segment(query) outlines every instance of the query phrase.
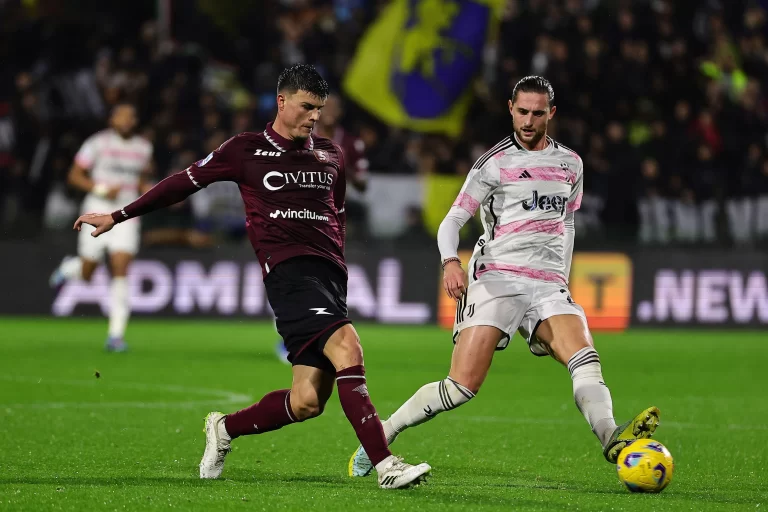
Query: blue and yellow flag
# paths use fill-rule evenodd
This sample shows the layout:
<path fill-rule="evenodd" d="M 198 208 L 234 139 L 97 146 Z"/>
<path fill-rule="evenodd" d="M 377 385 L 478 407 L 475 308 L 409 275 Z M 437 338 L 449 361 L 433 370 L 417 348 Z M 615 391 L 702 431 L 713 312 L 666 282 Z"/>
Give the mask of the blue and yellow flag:
<path fill-rule="evenodd" d="M 471 82 L 481 68 L 483 49 L 490 34 L 495 31 L 505 0 L 392 0 L 362 38 L 352 63 L 345 76 L 343 86 L 347 95 L 363 107 L 390 125 L 425 132 L 441 132 L 455 137 L 461 133 L 464 117 L 471 102 Z"/>

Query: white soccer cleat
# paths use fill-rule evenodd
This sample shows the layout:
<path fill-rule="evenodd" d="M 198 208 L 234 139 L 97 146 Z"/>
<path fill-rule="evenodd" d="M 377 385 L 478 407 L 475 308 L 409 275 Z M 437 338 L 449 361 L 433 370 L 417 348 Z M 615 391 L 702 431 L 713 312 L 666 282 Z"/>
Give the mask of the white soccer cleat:
<path fill-rule="evenodd" d="M 66 276 L 63 273 L 62 268 L 66 263 L 78 256 L 65 256 L 60 263 L 52 273 L 49 279 L 49 287 L 56 289 L 62 286 L 67 280 Z"/>
<path fill-rule="evenodd" d="M 206 416 L 204 431 L 206 435 L 206 445 L 203 457 L 199 466 L 201 479 L 218 479 L 223 470 L 226 455 L 231 451 L 231 439 L 224 426 L 224 421 L 225 415 L 220 412 L 211 412 Z"/>
<path fill-rule="evenodd" d="M 383 489 L 399 489 L 406 488 L 420 484 L 426 480 L 426 476 L 431 470 L 431 466 L 426 463 L 422 463 L 415 466 L 404 462 L 401 457 L 390 456 L 390 460 L 384 468 L 378 475 L 378 479 L 379 487 Z"/>

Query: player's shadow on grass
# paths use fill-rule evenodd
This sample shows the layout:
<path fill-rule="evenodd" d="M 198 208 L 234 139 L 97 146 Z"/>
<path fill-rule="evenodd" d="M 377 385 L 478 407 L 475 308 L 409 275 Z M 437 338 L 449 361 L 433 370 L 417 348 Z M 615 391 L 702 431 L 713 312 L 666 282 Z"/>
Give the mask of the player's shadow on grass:
<path fill-rule="evenodd" d="M 285 483 L 303 483 L 312 484 L 335 485 L 341 486 L 348 485 L 349 480 L 341 476 L 314 474 L 287 474 L 240 470 L 236 469 L 227 471 L 226 480 L 237 482 Z"/>
<path fill-rule="evenodd" d="M 545 505 L 546 510 L 552 510 L 573 511 L 573 505 L 566 503 L 553 503 L 550 499 L 545 503 L 541 500 L 536 500 L 526 499 L 515 496 L 492 494 L 479 492 L 483 486 L 478 486 L 471 489 L 463 489 L 455 493 L 448 491 L 443 487 L 439 487 L 439 492 L 431 493 L 423 499 L 436 503 L 441 503 L 450 506 L 455 506 L 461 503 L 465 503 L 470 507 L 476 507 L 485 506 L 495 508 L 502 506 L 512 509 L 518 508 L 527 509 L 540 509 Z M 413 489 L 417 492 L 421 489 Z"/>
<path fill-rule="evenodd" d="M 192 473 L 190 476 L 100 477 L 31 477 L 27 478 L 19 477 L 0 477 L 0 485 L 7 484 L 19 484 L 69 486 L 139 486 L 165 484 L 163 485 L 198 486 L 211 485 L 211 481 L 201 479 Z M 310 475 L 292 474 L 286 475 L 234 470 L 229 472 L 221 481 L 229 481 L 239 483 L 301 483 L 346 486 L 350 482 L 341 476 L 325 475 Z"/>

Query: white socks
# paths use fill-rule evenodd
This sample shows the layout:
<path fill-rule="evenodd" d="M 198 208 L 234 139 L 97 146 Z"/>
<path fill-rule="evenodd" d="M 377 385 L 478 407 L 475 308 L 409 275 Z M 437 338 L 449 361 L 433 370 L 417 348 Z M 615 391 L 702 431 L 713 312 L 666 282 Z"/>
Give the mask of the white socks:
<path fill-rule="evenodd" d="M 603 446 L 607 443 L 616 427 L 610 392 L 603 379 L 599 357 L 594 347 L 586 347 L 573 354 L 567 365 L 572 378 L 574 399 L 576 404 Z M 472 399 L 475 395 L 469 389 L 449 377 L 441 381 L 427 384 L 420 389 L 382 424 L 387 441 L 391 445 L 399 434 L 406 429 L 429 421 L 439 413 L 453 409 Z"/>
<path fill-rule="evenodd" d="M 109 338 L 122 338 L 124 334 L 130 314 L 129 294 L 128 283 L 126 277 L 114 277 L 111 282 L 110 298 L 109 329 Z"/>
<path fill-rule="evenodd" d="M 392 444 L 399 433 L 410 427 L 429 421 L 441 412 L 453 409 L 470 400 L 476 395 L 468 389 L 449 377 L 441 381 L 429 383 L 421 388 L 391 416 L 382 424 L 388 444 Z"/>
<path fill-rule="evenodd" d="M 62 262 L 59 268 L 61 275 L 65 277 L 66 280 L 82 280 L 82 268 L 83 266 L 81 257 L 70 257 Z"/>
<path fill-rule="evenodd" d="M 594 347 L 585 347 L 574 354 L 568 362 L 568 368 L 573 381 L 573 390 L 575 403 L 584 416 L 603 447 L 617 426 L 613 417 L 612 402 L 610 392 L 603 379 L 599 357 Z"/>

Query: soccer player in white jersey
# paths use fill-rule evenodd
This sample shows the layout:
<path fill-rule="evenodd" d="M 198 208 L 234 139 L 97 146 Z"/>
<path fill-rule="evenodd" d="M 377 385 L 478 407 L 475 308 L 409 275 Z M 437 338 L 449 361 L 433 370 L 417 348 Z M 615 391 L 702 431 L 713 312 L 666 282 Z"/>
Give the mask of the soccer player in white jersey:
<path fill-rule="evenodd" d="M 484 381 L 496 350 L 505 348 L 517 329 L 526 338 L 531 352 L 538 356 L 550 355 L 568 368 L 571 377 L 575 402 L 602 445 L 604 458 L 615 463 L 620 451 L 632 440 L 650 437 L 658 426 L 659 410 L 652 406 L 619 427 L 615 423 L 610 392 L 603 379 L 599 356 L 593 345 L 583 309 L 572 300 L 567 286 L 574 240 L 574 211 L 579 208 L 582 196 L 583 164 L 578 155 L 547 136 L 547 123 L 555 114 L 553 89 L 545 78 L 530 75 L 516 85 L 508 103 L 515 131 L 481 157 L 472 168 L 460 193 L 438 231 L 438 243 L 444 271 L 444 287 L 447 294 L 458 302 L 453 338 L 455 343 L 449 375 L 446 379 L 423 386 L 382 425 L 389 444 L 406 428 L 424 423 L 442 412 L 453 409 L 473 399 Z M 484 231 L 476 246 L 469 264 L 469 281 L 458 257 L 459 231 L 480 207 Z M 362 448 L 357 448 L 349 463 L 349 476 L 364 476 L 371 472 L 370 462 Z"/>
<path fill-rule="evenodd" d="M 139 197 L 150 185 L 148 181 L 153 149 L 151 143 L 134 133 L 138 120 L 136 109 L 131 104 L 124 103 L 114 106 L 110 119 L 110 128 L 93 135 L 86 140 L 78 152 L 68 176 L 69 185 L 88 193 L 82 205 L 82 212 L 101 211 L 113 211 Z M 108 338 L 106 344 L 106 350 L 120 352 L 125 350 L 124 334 L 130 314 L 129 290 L 126 278 L 128 267 L 138 250 L 140 241 L 140 224 L 137 218 L 123 223 L 106 235 L 97 238 L 91 237 L 92 227 L 86 226 L 80 231 L 78 241 L 78 256 L 65 258 L 51 276 L 50 283 L 52 287 L 58 287 L 68 280 L 89 280 L 108 252 L 112 277 L 111 281 Z"/>

